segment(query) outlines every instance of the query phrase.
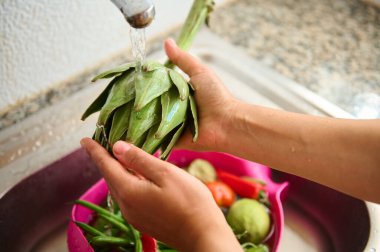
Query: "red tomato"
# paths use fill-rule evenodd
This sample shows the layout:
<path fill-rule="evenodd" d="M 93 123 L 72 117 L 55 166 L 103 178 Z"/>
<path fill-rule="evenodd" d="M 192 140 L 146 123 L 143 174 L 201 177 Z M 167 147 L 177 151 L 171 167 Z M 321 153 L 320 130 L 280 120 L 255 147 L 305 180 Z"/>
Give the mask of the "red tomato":
<path fill-rule="evenodd" d="M 235 194 L 233 190 L 226 184 L 220 181 L 215 181 L 211 182 L 205 184 L 209 189 L 213 195 L 214 199 L 219 206 L 228 207 L 232 205 L 235 200 Z"/>

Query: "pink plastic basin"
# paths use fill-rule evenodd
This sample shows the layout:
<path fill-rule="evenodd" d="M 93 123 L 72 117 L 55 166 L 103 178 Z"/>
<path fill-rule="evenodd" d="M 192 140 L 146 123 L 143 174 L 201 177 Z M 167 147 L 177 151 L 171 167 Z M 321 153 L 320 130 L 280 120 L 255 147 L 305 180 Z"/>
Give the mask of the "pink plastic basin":
<path fill-rule="evenodd" d="M 189 165 L 193 159 L 199 158 L 207 160 L 214 165 L 216 169 L 234 174 L 240 176 L 248 176 L 265 181 L 269 199 L 271 206 L 271 216 L 273 224 L 273 228 L 271 233 L 266 242 L 269 246 L 271 251 L 276 252 L 282 236 L 284 221 L 284 217 L 281 199 L 282 192 L 287 187 L 288 183 L 284 183 L 278 184 L 272 181 L 271 176 L 271 169 L 263 165 L 238 158 L 224 153 L 208 152 L 197 152 L 185 150 L 174 150 L 168 161 L 180 167 L 185 167 Z M 93 250 L 87 241 L 81 229 L 70 221 L 67 232 L 67 239 L 68 247 L 70 252 L 92 252 Z M 85 194 L 79 198 L 96 204 L 100 204 L 106 199 L 108 190 L 107 186 L 104 180 L 100 180 L 85 193 Z M 71 219 L 75 221 L 79 221 L 87 223 L 90 222 L 92 215 L 92 210 L 76 205 L 72 208 Z M 156 241 L 149 236 L 143 235 L 142 240 L 144 252 L 156 252 Z"/>

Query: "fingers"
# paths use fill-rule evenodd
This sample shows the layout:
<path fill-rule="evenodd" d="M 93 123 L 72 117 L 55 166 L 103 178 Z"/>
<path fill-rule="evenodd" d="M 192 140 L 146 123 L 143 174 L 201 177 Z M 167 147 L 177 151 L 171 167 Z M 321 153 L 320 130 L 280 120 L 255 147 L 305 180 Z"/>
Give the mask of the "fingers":
<path fill-rule="evenodd" d="M 119 141 L 114 144 L 113 148 L 113 152 L 115 156 L 121 164 L 126 167 L 135 171 L 143 176 L 157 185 L 160 185 L 165 175 L 168 170 L 167 168 L 169 164 L 165 162 L 160 160 L 140 149 L 123 141 Z"/>
<path fill-rule="evenodd" d="M 167 39 L 164 44 L 164 47 L 167 55 L 171 61 L 187 74 L 188 74 L 190 78 L 196 75 L 204 72 L 208 69 L 199 61 L 194 57 L 189 54 L 178 47 L 173 39 Z"/>
<path fill-rule="evenodd" d="M 132 187 L 138 184 L 135 182 L 139 182 L 139 179 L 128 173 L 122 165 L 118 161 L 111 157 L 107 151 L 103 147 L 93 140 L 89 138 L 85 138 L 80 141 L 82 146 L 87 152 L 96 165 L 100 170 L 108 184 L 115 188 L 124 188 L 128 187 L 127 191 L 131 191 Z"/>

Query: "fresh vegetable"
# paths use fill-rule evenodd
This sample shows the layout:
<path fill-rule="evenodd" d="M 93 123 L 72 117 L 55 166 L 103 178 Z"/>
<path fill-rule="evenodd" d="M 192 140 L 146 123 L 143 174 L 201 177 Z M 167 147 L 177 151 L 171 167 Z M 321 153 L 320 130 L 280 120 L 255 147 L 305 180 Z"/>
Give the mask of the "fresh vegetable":
<path fill-rule="evenodd" d="M 251 199 L 240 199 L 231 206 L 229 210 L 226 218 L 228 223 L 231 227 L 238 239 L 241 243 L 250 242 L 250 243 L 259 244 L 268 234 L 270 230 L 271 223 L 269 214 L 266 208 L 262 204 L 255 200 Z"/>
<path fill-rule="evenodd" d="M 97 217 L 102 219 L 106 221 L 106 225 L 108 229 L 115 228 L 118 230 L 118 237 L 110 235 L 108 234 L 113 232 L 107 232 L 106 228 L 103 227 L 102 230 L 100 228 L 94 227 L 82 222 L 75 222 L 75 224 L 81 228 L 85 232 L 90 244 L 101 248 L 114 247 L 120 251 L 125 251 L 126 248 L 134 247 L 134 252 L 142 252 L 142 244 L 141 240 L 140 233 L 129 224 L 121 217 L 118 215 L 113 213 L 106 209 L 92 203 L 82 200 L 78 200 L 74 203 L 81 205 L 94 211 L 97 215 Z"/>
<path fill-rule="evenodd" d="M 207 161 L 208 160 L 200 159 L 196 159 L 192 161 L 187 169 L 188 172 L 203 182 L 206 183 L 212 182 L 216 180 L 216 173 L 215 169 L 212 164 Z"/>
<path fill-rule="evenodd" d="M 107 234 L 105 234 L 101 231 L 85 223 L 81 222 L 76 222 L 74 223 L 78 226 L 84 231 L 90 235 L 95 236 L 104 236 Z"/>
<path fill-rule="evenodd" d="M 243 179 L 254 183 L 258 183 L 264 186 L 267 185 L 265 184 L 267 183 L 262 180 L 247 176 L 242 176 L 244 177 L 240 177 Z"/>
<path fill-rule="evenodd" d="M 109 216 L 99 213 L 98 212 L 98 217 L 102 218 L 115 227 L 121 231 L 126 233 L 128 234 L 132 234 L 131 228 L 127 226 L 127 225 L 122 222 L 124 221 L 119 221 Z"/>
<path fill-rule="evenodd" d="M 257 200 L 261 203 L 265 205 L 266 207 L 270 207 L 270 202 L 268 198 L 267 192 L 265 190 L 261 190 L 259 193 Z M 249 182 L 251 182 L 256 185 L 257 184 L 261 184 L 265 189 L 266 183 L 262 180 L 250 177 L 244 176 L 241 178 Z"/>
<path fill-rule="evenodd" d="M 224 183 L 220 181 L 212 181 L 214 182 L 207 183 L 206 186 L 208 187 L 212 194 L 214 199 L 218 205 L 219 206 L 224 207 L 228 207 L 232 205 L 234 203 L 235 199 L 235 194 L 233 190 L 227 185 Z"/>
<path fill-rule="evenodd" d="M 197 114 L 195 101 L 193 97 L 193 91 L 190 85 L 180 73 L 174 70 L 174 66 L 169 62 L 165 65 L 154 61 L 143 64 L 140 71 L 136 71 L 137 66 L 135 62 L 125 64 L 100 74 L 93 79 L 93 81 L 106 78 L 112 78 L 109 84 L 96 100 L 89 106 L 82 116 L 82 121 L 93 113 L 100 111 L 95 132 L 93 138 L 111 152 L 112 145 L 119 140 L 125 140 L 152 154 L 161 149 L 161 158 L 166 159 L 185 128 L 188 126 L 192 129 L 193 141 L 196 141 L 198 134 Z M 178 39 L 178 46 L 185 50 L 189 48 L 197 32 L 206 19 L 213 6 L 213 0 L 195 0 Z"/>
<path fill-rule="evenodd" d="M 222 181 L 228 185 L 240 196 L 245 198 L 258 199 L 259 197 L 260 191 L 264 190 L 264 186 L 260 183 L 256 183 L 253 181 L 248 181 L 245 179 L 226 172 L 218 172 L 218 178 Z"/>
<path fill-rule="evenodd" d="M 98 213 L 101 214 L 112 217 L 113 218 L 118 221 L 123 221 L 122 217 L 119 216 L 95 204 L 91 203 L 87 201 L 81 200 L 77 200 L 73 202 L 80 205 L 81 205 Z"/>
<path fill-rule="evenodd" d="M 95 245 L 101 246 L 102 245 L 116 245 L 126 247 L 133 247 L 135 244 L 128 239 L 118 237 L 106 236 L 96 236 L 91 239 L 91 243 Z"/>
<path fill-rule="evenodd" d="M 243 250 L 244 248 L 244 252 L 269 252 L 269 248 L 266 245 L 262 244 L 256 245 L 252 243 L 245 243 L 243 244 L 242 245 Z"/>
<path fill-rule="evenodd" d="M 162 242 L 158 241 L 157 242 L 158 249 L 157 252 L 178 252 L 178 250 L 174 249 Z"/>
<path fill-rule="evenodd" d="M 188 172 L 199 179 L 204 182 L 212 194 L 214 199 L 225 215 L 229 224 L 233 230 L 238 240 L 240 241 L 245 252 L 268 252 L 269 248 L 264 244 L 259 243 L 268 235 L 271 224 L 269 214 L 266 207 L 270 206 L 267 193 L 265 190 L 266 183 L 264 181 L 247 176 L 239 177 L 230 173 L 220 171 L 216 172 L 212 164 L 203 159 L 194 159 L 187 168 Z M 235 193 L 244 198 L 236 201 L 236 197 Z"/>

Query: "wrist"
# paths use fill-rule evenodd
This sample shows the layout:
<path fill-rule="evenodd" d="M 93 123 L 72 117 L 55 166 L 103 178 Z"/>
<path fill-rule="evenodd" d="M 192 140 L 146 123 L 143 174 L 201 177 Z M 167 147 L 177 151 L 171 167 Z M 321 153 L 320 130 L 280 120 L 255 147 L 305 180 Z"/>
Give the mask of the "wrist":
<path fill-rule="evenodd" d="M 191 246 L 184 250 L 184 252 L 194 252 L 192 251 L 203 252 L 216 251 L 221 252 L 242 251 L 242 249 L 231 229 L 223 217 L 223 221 L 222 221 L 211 226 L 209 225 L 204 225 L 203 232 L 200 232 L 196 239 L 194 239 Z"/>
<path fill-rule="evenodd" d="M 233 251 L 236 252 L 243 251 L 240 244 L 234 236 L 226 233 L 224 234 L 219 233 L 217 234 L 211 234 L 205 237 L 197 243 L 196 247 L 191 251 L 204 252 L 214 251 L 223 252 L 229 252 Z"/>
<path fill-rule="evenodd" d="M 233 144 L 236 139 L 236 133 L 238 132 L 237 128 L 241 123 L 241 116 L 244 106 L 243 102 L 239 100 L 235 99 L 228 103 L 228 105 L 223 110 L 223 114 L 220 121 L 220 128 L 218 132 L 217 143 L 214 149 L 220 152 L 226 152 L 231 153 L 234 147 Z"/>

